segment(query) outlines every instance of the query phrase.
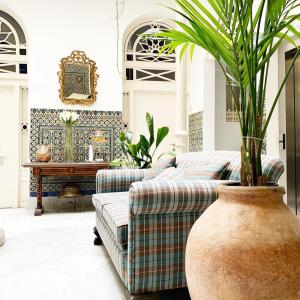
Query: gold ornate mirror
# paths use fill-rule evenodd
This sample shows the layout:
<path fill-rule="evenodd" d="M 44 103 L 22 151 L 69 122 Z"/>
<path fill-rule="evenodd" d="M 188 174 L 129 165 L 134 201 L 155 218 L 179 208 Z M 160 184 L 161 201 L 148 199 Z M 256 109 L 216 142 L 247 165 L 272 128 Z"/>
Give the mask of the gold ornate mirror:
<path fill-rule="evenodd" d="M 71 53 L 71 55 L 61 59 L 60 64 L 60 70 L 58 73 L 60 85 L 60 91 L 59 89 L 60 98 L 64 103 L 69 104 L 91 105 L 96 101 L 96 97 L 97 93 L 96 88 L 98 76 L 96 73 L 97 67 L 94 61 L 89 59 L 83 51 L 76 50 Z"/>

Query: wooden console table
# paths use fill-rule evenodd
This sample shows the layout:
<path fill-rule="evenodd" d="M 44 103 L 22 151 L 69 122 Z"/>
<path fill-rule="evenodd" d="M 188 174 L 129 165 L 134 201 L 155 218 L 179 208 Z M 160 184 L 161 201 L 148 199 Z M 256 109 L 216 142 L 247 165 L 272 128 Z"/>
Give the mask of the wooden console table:
<path fill-rule="evenodd" d="M 36 177 L 37 183 L 36 187 L 37 199 L 37 203 L 34 216 L 40 216 L 43 214 L 44 210 L 42 203 L 42 178 L 46 176 L 96 176 L 97 171 L 100 169 L 109 169 L 109 162 L 97 162 L 75 163 L 54 163 L 48 162 L 50 163 L 28 163 L 21 166 L 32 169 L 32 174 Z"/>

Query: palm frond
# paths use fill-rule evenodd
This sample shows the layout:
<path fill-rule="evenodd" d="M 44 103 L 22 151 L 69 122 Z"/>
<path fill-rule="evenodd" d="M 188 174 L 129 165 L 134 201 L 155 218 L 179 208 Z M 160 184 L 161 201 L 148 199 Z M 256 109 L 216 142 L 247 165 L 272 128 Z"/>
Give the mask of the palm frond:
<path fill-rule="evenodd" d="M 186 22 L 176 21 L 178 29 L 169 29 L 156 35 L 165 38 L 170 42 L 160 51 L 172 53 L 176 48 L 181 47 L 180 58 L 189 49 L 191 58 L 197 46 L 210 53 L 219 63 L 232 90 L 232 84 L 238 85 L 240 90 L 240 99 L 235 99 L 235 105 L 237 110 L 242 137 L 242 146 L 245 163 L 245 173 L 240 177 L 245 179 L 241 184 L 256 185 L 263 181 L 261 177 L 261 161 L 260 157 L 263 140 L 271 117 L 287 78 L 287 75 L 281 85 L 265 122 L 263 123 L 266 89 L 271 58 L 284 40 L 297 48 L 295 38 L 300 38 L 300 34 L 295 25 L 300 20 L 299 5 L 299 0 L 260 0 L 256 9 L 254 9 L 254 0 L 208 0 L 206 5 L 200 0 L 175 0 L 180 10 L 169 8 L 182 17 Z"/>

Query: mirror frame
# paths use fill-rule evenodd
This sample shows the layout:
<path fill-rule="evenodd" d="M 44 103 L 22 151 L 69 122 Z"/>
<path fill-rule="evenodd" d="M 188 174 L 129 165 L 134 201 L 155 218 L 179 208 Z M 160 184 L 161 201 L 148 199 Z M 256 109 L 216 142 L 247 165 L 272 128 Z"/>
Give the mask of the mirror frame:
<path fill-rule="evenodd" d="M 59 96 L 63 103 L 73 105 L 77 104 L 86 106 L 91 105 L 96 101 L 97 95 L 96 86 L 97 88 L 97 81 L 100 76 L 96 73 L 97 69 L 95 61 L 92 60 L 87 57 L 84 51 L 74 50 L 70 56 L 65 57 L 61 59 L 59 65 L 60 71 L 58 72 L 60 87 L 59 92 Z M 80 99 L 66 98 L 64 93 L 65 79 L 65 65 L 68 64 L 73 64 L 71 63 L 78 64 L 84 64 L 89 65 L 90 69 L 90 98 L 86 99 Z"/>

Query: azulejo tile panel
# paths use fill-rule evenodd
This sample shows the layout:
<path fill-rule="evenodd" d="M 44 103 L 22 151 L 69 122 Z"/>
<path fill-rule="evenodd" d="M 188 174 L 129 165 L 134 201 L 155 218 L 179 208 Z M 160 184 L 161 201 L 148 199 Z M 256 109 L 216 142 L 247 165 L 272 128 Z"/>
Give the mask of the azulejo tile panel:
<path fill-rule="evenodd" d="M 118 143 L 119 134 L 123 127 L 122 118 L 122 113 L 118 111 L 86 111 L 77 111 L 79 118 L 77 123 L 74 127 L 72 135 L 74 150 L 74 158 L 75 162 L 79 162 L 86 161 L 88 157 L 88 147 L 91 138 L 96 130 L 102 131 L 107 140 L 104 152 L 107 160 L 112 160 L 121 157 L 121 149 Z M 48 109 L 31 109 L 30 114 L 31 125 L 30 128 L 30 161 L 35 162 L 37 146 L 43 144 L 51 145 L 52 159 L 55 162 L 64 162 L 64 152 L 63 148 L 64 144 L 65 134 L 64 128 L 60 122 L 59 115 L 62 110 Z M 77 183 L 85 194 L 92 194 L 95 190 L 95 178 L 91 177 L 47 177 L 43 179 L 43 196 L 56 196 L 62 189 L 63 185 L 69 182 L 73 182 Z M 31 175 L 30 184 L 30 194 L 32 197 L 36 196 L 36 179 Z"/>
<path fill-rule="evenodd" d="M 203 112 L 198 112 L 193 114 L 189 115 L 189 151 L 192 152 L 202 151 L 203 147 Z"/>

